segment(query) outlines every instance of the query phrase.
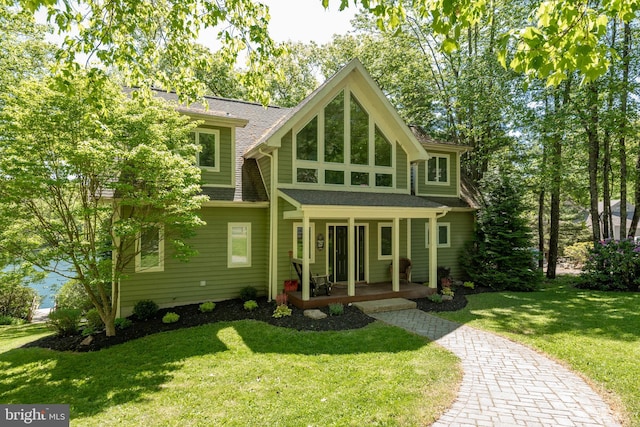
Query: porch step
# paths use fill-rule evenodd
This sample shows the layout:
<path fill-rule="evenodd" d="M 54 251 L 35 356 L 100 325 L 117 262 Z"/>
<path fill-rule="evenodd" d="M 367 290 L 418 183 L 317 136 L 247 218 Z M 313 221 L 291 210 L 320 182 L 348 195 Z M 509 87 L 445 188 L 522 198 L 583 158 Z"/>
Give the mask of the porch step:
<path fill-rule="evenodd" d="M 414 309 L 417 307 L 417 303 L 403 298 L 392 298 L 388 299 L 356 302 L 352 304 L 366 314 L 389 311 L 393 311 L 409 309 Z"/>

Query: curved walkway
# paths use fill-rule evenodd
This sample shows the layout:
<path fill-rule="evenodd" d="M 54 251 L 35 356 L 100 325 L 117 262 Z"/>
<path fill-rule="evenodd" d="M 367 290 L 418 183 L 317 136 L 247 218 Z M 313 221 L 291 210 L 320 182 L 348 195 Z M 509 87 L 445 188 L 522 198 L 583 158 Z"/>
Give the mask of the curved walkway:
<path fill-rule="evenodd" d="M 620 426 L 609 406 L 579 377 L 559 364 L 526 347 L 493 334 L 445 320 L 416 309 L 368 314 L 377 319 L 432 339 L 461 358 L 464 373 L 458 396 L 449 409 L 433 426 Z"/>

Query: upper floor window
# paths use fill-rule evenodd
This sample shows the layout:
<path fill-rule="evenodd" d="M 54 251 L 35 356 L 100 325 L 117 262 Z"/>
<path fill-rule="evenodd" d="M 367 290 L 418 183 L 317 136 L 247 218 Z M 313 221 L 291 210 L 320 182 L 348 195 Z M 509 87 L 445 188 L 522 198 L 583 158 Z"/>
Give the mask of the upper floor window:
<path fill-rule="evenodd" d="M 299 160 L 303 160 L 316 161 L 318 158 L 318 120 L 316 116 L 299 131 L 296 135 L 296 158 Z"/>
<path fill-rule="evenodd" d="M 159 272 L 164 270 L 164 231 L 162 226 L 156 225 L 144 226 L 136 241 L 136 249 L 135 268 L 136 272 Z"/>
<path fill-rule="evenodd" d="M 369 165 L 369 118 L 368 114 L 352 94 L 350 103 L 351 107 L 350 109 L 351 139 L 351 164 L 365 165 Z"/>
<path fill-rule="evenodd" d="M 380 131 L 376 125 L 375 130 L 375 166 L 385 166 L 392 167 L 392 147 L 390 143 L 381 131 Z"/>
<path fill-rule="evenodd" d="M 220 157 L 220 133 L 218 130 L 198 129 L 192 134 L 195 144 L 199 146 L 200 150 L 197 154 L 197 165 L 208 170 L 219 171 Z"/>
<path fill-rule="evenodd" d="M 325 149 L 324 158 L 325 162 L 340 163 L 344 163 L 344 90 L 330 102 L 324 109 L 324 141 Z"/>
<path fill-rule="evenodd" d="M 449 184 L 449 156 L 445 155 L 432 155 L 427 162 L 427 183 Z"/>

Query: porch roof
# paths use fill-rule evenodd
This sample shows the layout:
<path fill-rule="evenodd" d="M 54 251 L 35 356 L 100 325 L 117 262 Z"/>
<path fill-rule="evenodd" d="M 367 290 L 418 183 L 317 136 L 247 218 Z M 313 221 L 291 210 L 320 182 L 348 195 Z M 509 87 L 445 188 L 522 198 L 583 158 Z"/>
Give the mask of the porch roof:
<path fill-rule="evenodd" d="M 285 212 L 285 217 L 292 218 L 299 217 L 303 211 L 309 212 L 313 216 L 328 217 L 339 217 L 350 216 L 362 218 L 417 218 L 446 212 L 452 209 L 441 203 L 408 194 L 364 192 L 353 192 L 322 190 L 279 189 L 281 196 L 295 207 L 297 211 Z"/>

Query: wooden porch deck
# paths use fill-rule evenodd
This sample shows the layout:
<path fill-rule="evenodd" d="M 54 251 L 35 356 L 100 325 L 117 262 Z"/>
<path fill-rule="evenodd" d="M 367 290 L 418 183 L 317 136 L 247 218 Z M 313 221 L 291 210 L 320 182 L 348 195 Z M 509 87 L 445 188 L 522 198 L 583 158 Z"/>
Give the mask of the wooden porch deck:
<path fill-rule="evenodd" d="M 391 282 L 382 282 L 384 283 L 366 284 L 357 284 L 355 292 L 355 296 L 347 296 L 347 286 L 342 284 L 334 285 L 330 296 L 323 295 L 312 297 L 307 301 L 303 301 L 301 291 L 287 292 L 289 302 L 300 309 L 305 309 L 323 307 L 335 303 L 340 303 L 347 304 L 353 302 L 379 300 L 393 298 L 399 298 L 416 299 L 426 297 L 437 291 L 425 285 L 412 283 L 401 283 L 399 292 L 393 292 Z"/>

